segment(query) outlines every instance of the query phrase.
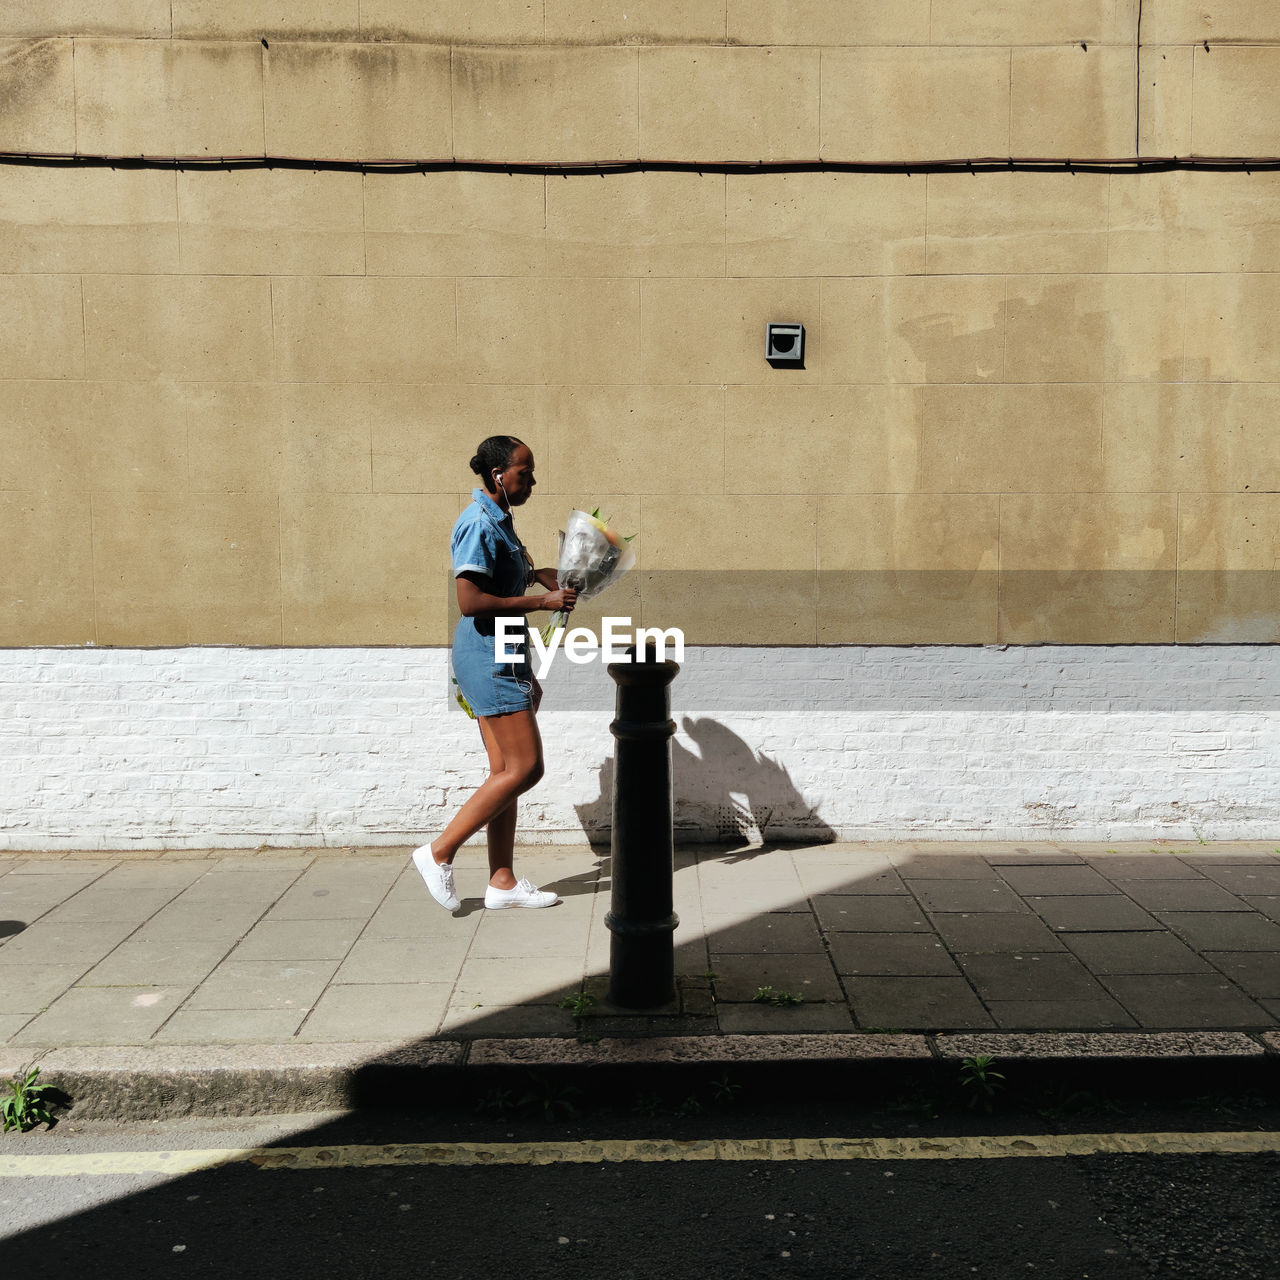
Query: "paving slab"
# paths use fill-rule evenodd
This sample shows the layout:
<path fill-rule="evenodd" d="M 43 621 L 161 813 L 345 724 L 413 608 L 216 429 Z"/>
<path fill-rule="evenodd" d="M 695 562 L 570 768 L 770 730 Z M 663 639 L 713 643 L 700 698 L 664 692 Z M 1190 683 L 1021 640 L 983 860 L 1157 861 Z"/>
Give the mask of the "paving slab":
<path fill-rule="evenodd" d="M 1099 980 L 1142 1025 L 1157 1028 L 1168 1027 L 1175 1022 L 1182 1027 L 1198 1025 L 1207 1028 L 1250 1027 L 1270 1028 L 1276 1024 L 1276 1019 L 1247 997 L 1234 985 L 1217 974 L 1201 975 L 1104 976 Z"/>
<path fill-rule="evenodd" d="M 27 1013 L 18 1014 L 14 1013 L 0 1014 L 0 1048 L 4 1047 L 2 1043 L 16 1036 L 25 1025 L 32 1020 L 35 1015 Z"/>
<path fill-rule="evenodd" d="M 1251 910 L 1247 903 L 1210 879 L 1130 881 L 1124 885 L 1125 895 L 1149 911 L 1238 911 L 1247 912 Z"/>
<path fill-rule="evenodd" d="M 202 1045 L 243 1044 L 261 1043 L 274 1045 L 287 1041 L 297 1033 L 307 1013 L 301 1009 L 196 1010 L 198 1009 L 178 1009 L 155 1033 L 152 1043 Z"/>
<path fill-rule="evenodd" d="M 0 966 L 25 965 L 83 964 L 86 969 L 107 955 L 135 931 L 136 926 L 130 922 L 95 923 L 91 922 L 58 922 L 41 920 L 6 940 L 0 948 Z M 0 991 L 0 1008 L 4 998 Z"/>
<path fill-rule="evenodd" d="M 973 1028 L 994 1025 L 992 1017 L 965 979 L 960 977 L 930 976 L 897 976 L 893 977 L 850 977 L 845 985 L 858 1026 L 903 1030 L 942 1027 L 950 1029 Z"/>
<path fill-rule="evenodd" d="M 789 1034 L 801 1032 L 851 1032 L 855 1028 L 849 1007 L 843 1003 L 820 1003 L 807 1000 L 799 1006 L 780 1007 L 751 1003 L 723 1004 L 718 1007 L 718 1021 L 721 1031 L 726 1034 Z"/>
<path fill-rule="evenodd" d="M 1092 999 L 986 1000 L 987 1005 L 997 1026 L 1003 1029 L 1035 1028 L 1050 1024 L 1065 1030 L 1086 1029 L 1132 1028 L 1140 1025 L 1117 1002 L 1104 994 Z"/>
<path fill-rule="evenodd" d="M 717 954 L 714 958 L 714 987 L 717 1001 L 736 1002 L 750 1002 L 761 987 L 770 987 L 779 992 L 790 992 L 801 996 L 807 1001 L 843 1001 L 843 991 L 826 955 L 799 954 L 785 955 L 735 955 Z"/>
<path fill-rule="evenodd" d="M 1123 895 L 1076 897 L 1032 897 L 1028 900 L 1030 908 L 1035 910 L 1050 928 L 1058 932 L 1149 931 L 1159 928 L 1156 919 Z"/>
<path fill-rule="evenodd" d="M 133 932 L 131 937 L 137 941 L 162 942 L 178 945 L 199 941 L 223 943 L 228 950 L 240 941 L 258 922 L 269 903 L 214 908 L 207 910 L 192 906 L 180 907 L 175 904 L 165 908 Z"/>
<path fill-rule="evenodd" d="M 95 884 L 84 889 L 74 896 L 50 910 L 43 919 L 52 923 L 103 923 L 126 922 L 140 925 L 177 897 L 180 890 L 176 888 L 141 890 L 108 888 Z"/>
<path fill-rule="evenodd" d="M 1280 999 L 1280 956 L 1264 952 L 1206 952 L 1203 958 L 1253 998 Z"/>
<path fill-rule="evenodd" d="M 271 919 L 296 919 L 349 918 L 354 915 L 371 914 L 380 904 L 402 868 L 398 860 L 378 858 L 366 866 L 347 860 L 316 863 L 305 871 L 271 907 Z"/>
<path fill-rule="evenodd" d="M 581 958 L 586 948 L 590 926 L 589 901 L 583 910 L 570 912 L 563 903 L 545 909 L 529 910 L 510 909 L 481 913 L 473 936 L 469 937 L 470 955 L 475 957 L 537 963 L 552 956 Z"/>
<path fill-rule="evenodd" d="M 1261 865 L 1229 866 L 1206 864 L 1202 869 L 1204 875 L 1232 893 L 1243 897 L 1280 895 L 1280 865 Z"/>
<path fill-rule="evenodd" d="M 241 961 L 302 960 L 342 959 L 348 954 L 368 922 L 362 919 L 328 919 L 319 921 L 305 920 L 264 921 L 254 925 L 237 945 L 231 958 Z"/>
<path fill-rule="evenodd" d="M 1036 1001 L 1091 1000 L 1106 996 L 1096 979 L 1073 955 L 1065 954 L 1020 954 L 994 954 L 960 955 L 957 960 L 965 976 L 984 1001 Z"/>
<path fill-rule="evenodd" d="M 813 899 L 813 908 L 818 924 L 829 934 L 840 932 L 929 932 L 931 927 L 928 916 L 913 896 L 863 896 L 823 895 Z"/>
<path fill-rule="evenodd" d="M 997 881 L 999 876 L 986 857 L 963 854 L 959 852 L 931 853 L 909 851 L 902 854 L 891 855 L 894 864 L 903 880 L 913 884 L 917 881 L 962 880 Z"/>
<path fill-rule="evenodd" d="M 466 958 L 457 976 L 453 1003 L 457 1006 L 503 1007 L 510 1005 L 558 1005 L 563 998 L 579 988 L 585 972 L 583 957 L 540 957 L 538 964 L 514 962 L 510 959 Z"/>
<path fill-rule="evenodd" d="M 862 869 L 842 864 L 825 864 L 820 867 L 810 867 L 797 858 L 796 867 L 803 892 L 808 896 L 825 893 L 862 895 L 905 894 L 909 892 L 899 873 L 890 867 Z"/>
<path fill-rule="evenodd" d="M 0 965 L 0 985 L 5 1014 L 22 1015 L 28 1018 L 40 1013 L 72 986 L 85 972 L 84 964 L 48 965 L 25 964 L 21 965 Z"/>
<path fill-rule="evenodd" d="M 1119 892 L 1106 877 L 1087 865 L 1010 865 L 1001 867 L 1002 878 L 1020 895 L 1045 895 L 1078 896 Z"/>
<path fill-rule="evenodd" d="M 438 1035 L 465 1038 L 475 1038 L 485 1036 L 528 1036 L 565 1037 L 575 1033 L 570 1015 L 557 1004 L 507 1006 L 500 1003 L 490 1006 L 464 1002 L 460 1004 L 450 1004 L 446 1009 L 439 1028 Z M 573 989 L 565 987 L 565 995 Z"/>
<path fill-rule="evenodd" d="M 317 1001 L 306 1020 L 304 1038 L 310 1041 L 323 1040 L 346 1042 L 372 1040 L 401 1041 L 432 1036 L 439 1027 L 452 991 L 452 982 L 406 982 L 340 986 L 330 986 Z"/>
<path fill-rule="evenodd" d="M 1244 899 L 1252 909 L 1274 922 L 1280 923 L 1280 896 L 1272 896 L 1268 897 L 1252 897 Z"/>
<path fill-rule="evenodd" d="M 52 1003 L 48 1009 L 29 1022 L 12 1038 L 11 1043 L 19 1045 L 65 1046 L 72 1045 L 114 1045 L 122 1042 L 142 1043 L 147 1042 L 188 995 L 190 988 L 183 986 L 158 986 L 154 987 L 72 987 Z"/>
<path fill-rule="evenodd" d="M 1125 974 L 1129 975 L 1208 972 L 1210 964 L 1169 932 L 1129 933 L 1065 933 L 1058 936 L 1093 974 Z"/>
<path fill-rule="evenodd" d="M 1270 847 L 1249 848 L 1238 846 L 1215 848 L 1196 848 L 1183 851 L 1180 856 L 1191 865 L 1206 869 L 1215 866 L 1233 865 L 1246 866 L 1280 865 L 1280 851 Z M 1266 842 L 1268 847 L 1275 842 Z"/>
<path fill-rule="evenodd" d="M 12 874 L 22 876 L 77 876 L 87 883 L 110 870 L 119 863 L 116 857 L 94 857 L 78 859 L 72 855 L 40 855 L 26 858 L 17 866 L 13 868 Z"/>
<path fill-rule="evenodd" d="M 67 902 L 76 894 L 91 884 L 102 873 L 26 876 L 15 871 L 0 880 L 0 916 L 31 923 L 47 912 Z"/>
<path fill-rule="evenodd" d="M 1198 879 L 1202 873 L 1194 866 L 1177 856 L 1161 854 L 1144 855 L 1111 855 L 1091 856 L 1086 860 L 1090 866 L 1113 882 L 1137 879 Z"/>
<path fill-rule="evenodd" d="M 1197 950 L 1280 952 L 1280 925 L 1259 916 L 1234 912 L 1226 913 L 1202 912 L 1158 912 L 1158 918 Z"/>
<path fill-rule="evenodd" d="M 228 960 L 212 971 L 186 1003 L 186 1008 L 199 1010 L 308 1009 L 317 1001 L 337 969 L 337 964 L 330 960 L 298 961 L 244 961 Z"/>
<path fill-rule="evenodd" d="M 139 939 L 135 936 L 124 941 L 82 978 L 82 986 L 137 986 L 175 984 L 194 986 L 210 974 L 227 956 L 228 947 L 224 941 L 203 939 L 169 940 Z"/>
<path fill-rule="evenodd" d="M 995 847 L 984 853 L 985 862 L 994 867 L 1017 866 L 1069 866 L 1083 864 L 1083 859 L 1079 853 L 1068 848 L 1054 847 L 1038 850 L 1034 850 L 1025 846 L 1004 850 Z"/>
<path fill-rule="evenodd" d="M 837 973 L 844 975 L 955 975 L 959 973 L 956 963 L 942 943 L 933 933 L 883 933 L 843 933 L 832 935 L 830 942 L 830 954 Z"/>
<path fill-rule="evenodd" d="M 1038 917 L 1029 913 L 934 913 L 931 918 L 932 925 L 951 951 L 973 954 L 1011 952 L 1048 952 L 1065 950 L 1063 938 L 1054 932 Z"/>
<path fill-rule="evenodd" d="M 713 956 L 721 953 L 738 954 L 821 953 L 824 949 L 822 935 L 817 922 L 811 915 L 798 913 L 768 913 L 746 922 L 737 923 L 715 930 L 710 939 L 710 949 Z"/>
<path fill-rule="evenodd" d="M 470 938 L 466 935 L 456 939 L 396 939 L 362 938 L 353 945 L 333 976 L 333 983 L 338 985 L 359 984 L 445 983 L 451 987 L 466 957 Z"/>
<path fill-rule="evenodd" d="M 1025 901 L 1009 886 L 1000 880 L 994 878 L 987 880 L 965 879 L 938 879 L 908 880 L 909 886 L 929 912 L 1000 912 L 1023 913 L 1029 910 Z"/>

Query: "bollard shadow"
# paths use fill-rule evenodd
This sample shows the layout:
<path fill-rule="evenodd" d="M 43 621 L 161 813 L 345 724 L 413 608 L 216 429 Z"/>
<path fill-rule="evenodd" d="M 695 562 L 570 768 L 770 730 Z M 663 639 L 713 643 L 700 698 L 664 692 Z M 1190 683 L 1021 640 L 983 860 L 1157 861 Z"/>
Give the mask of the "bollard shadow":
<path fill-rule="evenodd" d="M 24 922 L 13 920 L 0 920 L 0 940 L 13 936 L 23 931 L 27 926 Z"/>
<path fill-rule="evenodd" d="M 817 844 L 834 842 L 836 833 L 801 792 L 784 766 L 756 749 L 732 729 L 712 717 L 683 717 L 679 732 L 672 741 L 673 823 L 676 842 L 722 845 L 731 862 L 796 843 Z M 610 756 L 596 770 L 597 797 L 574 807 L 585 835 L 592 845 L 608 845 L 612 820 L 613 760 Z"/>

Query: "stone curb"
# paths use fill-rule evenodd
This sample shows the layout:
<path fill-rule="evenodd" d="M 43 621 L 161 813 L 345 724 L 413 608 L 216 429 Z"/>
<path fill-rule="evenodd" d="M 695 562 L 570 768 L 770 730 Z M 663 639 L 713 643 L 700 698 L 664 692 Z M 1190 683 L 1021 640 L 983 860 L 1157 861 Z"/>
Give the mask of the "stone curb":
<path fill-rule="evenodd" d="M 100 1046 L 48 1050 L 36 1057 L 42 1080 L 72 1098 L 71 1116 L 78 1119 L 147 1120 L 195 1115 L 208 1117 L 356 1109 L 387 1104 L 389 1097 L 409 1104 L 427 1082 L 449 1078 L 459 1088 L 539 1071 L 566 1071 L 599 1079 L 712 1067 L 764 1071 L 886 1073 L 906 1084 L 937 1072 L 938 1067 L 980 1054 L 1042 1070 L 1089 1068 L 1090 1086 L 1095 1092 L 1110 1079 L 1178 1080 L 1181 1072 L 1202 1079 L 1244 1068 L 1271 1076 L 1280 1057 L 1280 1032 L 1016 1033 L 743 1035 L 601 1039 L 594 1042 L 549 1038 L 426 1042 L 414 1045 L 357 1043 L 212 1046 Z M 0 1052 L 0 1077 L 9 1077 L 34 1059 L 16 1055 L 12 1047 Z"/>

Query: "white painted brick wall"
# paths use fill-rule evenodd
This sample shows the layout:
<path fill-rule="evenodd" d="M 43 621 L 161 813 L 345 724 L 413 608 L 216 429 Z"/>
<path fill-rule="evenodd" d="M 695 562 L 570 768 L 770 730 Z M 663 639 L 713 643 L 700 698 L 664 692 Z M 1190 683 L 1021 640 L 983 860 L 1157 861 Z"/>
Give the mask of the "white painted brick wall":
<path fill-rule="evenodd" d="M 678 833 L 685 839 L 711 838 L 737 830 L 785 837 L 1042 839 L 1271 838 L 1280 835 L 1280 649 L 1269 646 L 971 647 L 691 648 L 672 689 Z M 0 651 L 0 849 L 401 844 L 435 833 L 485 772 L 478 730 L 448 699 L 444 650 L 195 648 L 170 650 L 50 649 Z M 577 667 L 562 662 L 550 672 L 541 720 L 549 772 L 522 804 L 522 839 L 571 842 L 608 827 L 613 685 L 599 664 Z"/>

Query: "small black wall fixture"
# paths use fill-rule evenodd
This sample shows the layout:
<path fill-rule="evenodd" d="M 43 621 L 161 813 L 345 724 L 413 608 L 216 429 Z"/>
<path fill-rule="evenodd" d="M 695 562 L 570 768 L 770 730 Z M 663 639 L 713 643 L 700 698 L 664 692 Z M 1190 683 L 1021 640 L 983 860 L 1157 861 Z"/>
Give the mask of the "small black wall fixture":
<path fill-rule="evenodd" d="M 803 368 L 805 332 L 803 324 L 795 323 L 767 323 L 766 331 L 765 358 L 773 368 Z"/>

